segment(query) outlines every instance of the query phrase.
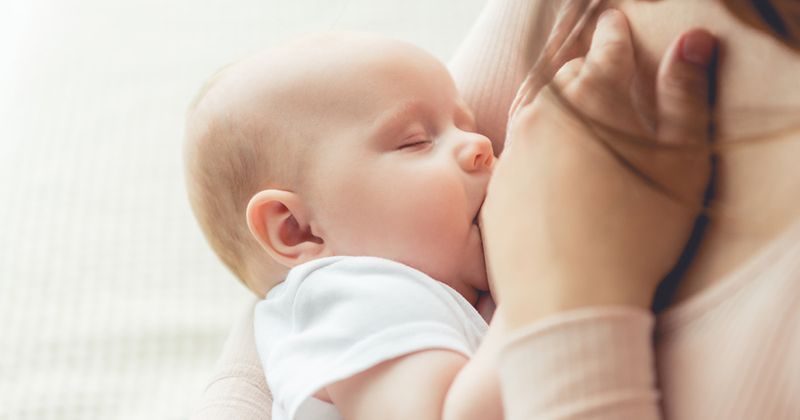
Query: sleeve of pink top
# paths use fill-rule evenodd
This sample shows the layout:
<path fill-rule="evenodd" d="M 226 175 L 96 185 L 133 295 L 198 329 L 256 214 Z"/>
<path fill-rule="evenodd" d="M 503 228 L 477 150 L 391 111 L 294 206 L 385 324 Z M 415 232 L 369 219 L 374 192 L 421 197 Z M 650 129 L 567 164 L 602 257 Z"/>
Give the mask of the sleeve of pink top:
<path fill-rule="evenodd" d="M 190 417 L 190 420 L 270 420 L 272 400 L 256 350 L 253 329 L 254 305 L 258 301 L 254 299 L 247 307 L 235 324 L 225 344 L 214 374 L 201 397 L 200 402 Z"/>
<path fill-rule="evenodd" d="M 499 358 L 499 373 L 506 420 L 559 419 L 626 419 L 647 420 L 660 419 L 659 395 L 655 382 L 654 352 L 652 343 L 653 315 L 643 310 L 624 307 L 599 307 L 576 310 L 555 315 L 513 332 L 503 346 Z"/>

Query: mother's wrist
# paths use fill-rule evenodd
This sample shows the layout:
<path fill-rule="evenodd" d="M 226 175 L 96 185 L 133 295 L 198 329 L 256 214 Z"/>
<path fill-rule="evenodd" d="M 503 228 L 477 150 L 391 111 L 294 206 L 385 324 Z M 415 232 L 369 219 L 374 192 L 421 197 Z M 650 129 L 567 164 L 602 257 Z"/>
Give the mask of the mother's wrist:
<path fill-rule="evenodd" d="M 645 310 L 649 310 L 652 298 L 652 291 L 641 288 L 636 282 L 610 282 L 596 276 L 588 276 L 577 279 L 560 276 L 536 276 L 523 279 L 506 278 L 507 281 L 495 282 L 494 289 L 495 295 L 510 328 L 518 328 L 558 314 L 591 307 L 626 307 Z"/>

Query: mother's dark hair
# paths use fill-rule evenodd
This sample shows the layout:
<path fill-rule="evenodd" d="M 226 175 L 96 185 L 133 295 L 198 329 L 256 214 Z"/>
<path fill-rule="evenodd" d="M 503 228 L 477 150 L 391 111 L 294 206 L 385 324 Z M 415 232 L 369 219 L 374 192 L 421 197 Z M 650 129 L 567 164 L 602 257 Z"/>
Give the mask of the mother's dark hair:
<path fill-rule="evenodd" d="M 776 38 L 788 46 L 800 52 L 800 1 L 796 0 L 723 0 L 724 5 L 736 16 L 745 23 L 757 29 L 765 32 Z"/>

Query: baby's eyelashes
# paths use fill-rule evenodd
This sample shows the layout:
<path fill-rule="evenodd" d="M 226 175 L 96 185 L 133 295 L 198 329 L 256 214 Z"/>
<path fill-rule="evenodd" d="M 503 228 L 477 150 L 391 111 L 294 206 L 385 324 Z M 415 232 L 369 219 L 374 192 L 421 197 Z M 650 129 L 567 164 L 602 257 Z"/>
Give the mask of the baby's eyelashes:
<path fill-rule="evenodd" d="M 433 143 L 429 140 L 416 140 L 418 141 L 413 141 L 405 143 L 398 148 L 399 149 L 417 148 L 419 147 L 426 146 L 431 143 Z"/>

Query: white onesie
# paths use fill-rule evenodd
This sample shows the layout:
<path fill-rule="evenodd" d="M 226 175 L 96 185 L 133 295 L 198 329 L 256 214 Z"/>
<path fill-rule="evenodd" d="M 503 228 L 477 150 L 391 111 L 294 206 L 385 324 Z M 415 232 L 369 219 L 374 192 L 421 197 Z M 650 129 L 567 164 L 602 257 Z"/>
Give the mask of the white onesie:
<path fill-rule="evenodd" d="M 334 406 L 313 397 L 314 393 L 326 386 L 364 371 L 384 361 L 424 349 L 449 349 L 469 357 L 474 354 L 488 328 L 487 324 L 463 296 L 450 287 L 417 270 L 395 261 L 374 257 L 335 256 L 315 260 L 299 265 L 290 271 L 285 281 L 275 286 L 255 308 L 255 336 L 257 349 L 274 399 L 272 416 L 274 420 L 325 420 L 342 418 Z"/>

